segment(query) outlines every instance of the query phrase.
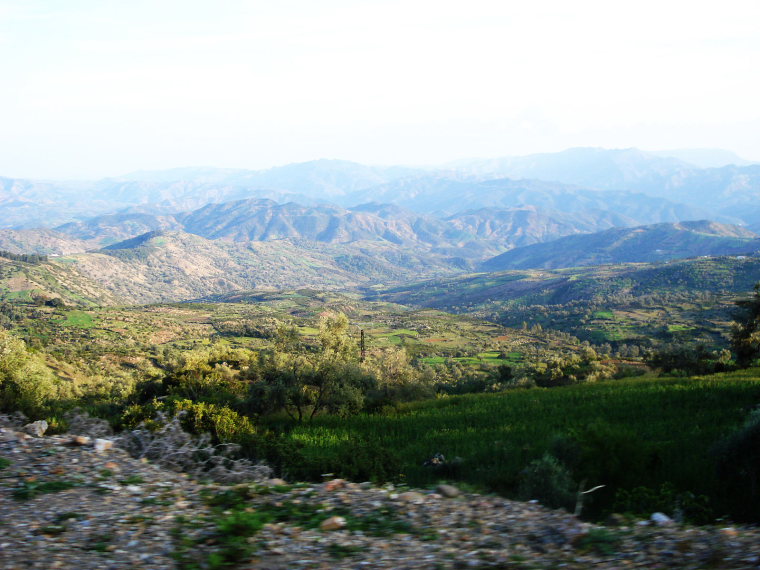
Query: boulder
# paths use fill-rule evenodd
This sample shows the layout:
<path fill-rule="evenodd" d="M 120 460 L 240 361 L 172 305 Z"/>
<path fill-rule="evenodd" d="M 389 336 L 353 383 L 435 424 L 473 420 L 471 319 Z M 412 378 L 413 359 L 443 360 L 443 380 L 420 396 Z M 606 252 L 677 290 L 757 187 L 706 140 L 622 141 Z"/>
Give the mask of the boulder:
<path fill-rule="evenodd" d="M 113 441 L 106 439 L 99 438 L 95 439 L 94 446 L 95 451 L 99 453 L 113 449 Z"/>
<path fill-rule="evenodd" d="M 456 487 L 452 485 L 445 484 L 441 484 L 436 487 L 436 492 L 441 495 L 448 498 L 453 498 L 461 495 L 461 491 Z"/>
<path fill-rule="evenodd" d="M 674 524 L 674 520 L 669 517 L 663 513 L 659 512 L 656 512 L 651 515 L 650 519 L 655 525 L 660 526 L 668 526 Z"/>
<path fill-rule="evenodd" d="M 327 531 L 336 530 L 340 529 L 346 526 L 347 523 L 345 518 L 341 516 L 333 516 L 326 519 L 320 524 L 320 528 Z"/>
<path fill-rule="evenodd" d="M 418 492 L 412 491 L 405 491 L 407 492 L 400 493 L 397 497 L 398 500 L 405 502 L 416 504 L 420 504 L 424 503 L 426 499 L 425 495 Z"/>
<path fill-rule="evenodd" d="M 26 433 L 20 432 L 15 431 L 11 429 L 0 428 L 0 441 L 7 442 L 22 442 L 28 439 L 31 439 L 31 436 Z"/>
<path fill-rule="evenodd" d="M 23 426 L 22 430 L 26 433 L 35 437 L 42 437 L 45 433 L 48 427 L 47 421 L 43 420 L 39 420 L 34 422 L 29 423 Z"/>
<path fill-rule="evenodd" d="M 325 483 L 325 491 L 333 491 L 342 488 L 346 485 L 346 481 L 343 479 L 333 479 Z"/>

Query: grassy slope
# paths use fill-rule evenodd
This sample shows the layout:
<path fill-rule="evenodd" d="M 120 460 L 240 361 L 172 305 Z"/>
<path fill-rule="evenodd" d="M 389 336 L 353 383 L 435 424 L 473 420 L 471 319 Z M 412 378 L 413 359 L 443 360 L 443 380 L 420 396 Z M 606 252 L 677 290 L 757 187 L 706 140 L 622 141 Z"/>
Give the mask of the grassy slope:
<path fill-rule="evenodd" d="M 361 440 L 391 452 L 400 460 L 402 473 L 411 484 L 426 485 L 444 476 L 500 491 L 514 491 L 520 470 L 547 450 L 554 437 L 575 435 L 591 446 L 596 461 L 611 464 L 591 467 L 609 471 L 587 484 L 608 484 L 606 501 L 611 501 L 618 487 L 657 486 L 670 480 L 678 490 L 717 495 L 719 487 L 710 451 L 715 442 L 741 425 L 749 409 L 760 401 L 760 370 L 751 370 L 691 379 L 638 378 L 559 388 L 522 390 L 496 394 L 458 396 L 400 406 L 399 412 L 386 415 L 362 415 L 348 419 L 325 417 L 293 429 L 289 437 L 304 445 L 305 464 L 291 466 L 296 472 L 305 465 L 314 470 L 335 471 Z M 447 458 L 462 457 L 462 465 L 451 472 L 437 472 L 421 464 L 435 453 L 443 453 Z M 640 460 L 626 465 L 631 458 L 614 456 L 629 449 L 641 454 Z M 616 471 L 614 462 L 620 460 L 623 465 Z M 719 502 L 714 505 L 720 515 Z"/>
<path fill-rule="evenodd" d="M 156 351 L 168 347 L 184 350 L 209 345 L 214 342 L 256 350 L 272 346 L 272 340 L 265 337 L 274 333 L 274 322 L 294 325 L 307 343 L 316 343 L 318 317 L 324 310 L 333 310 L 345 312 L 352 323 L 351 333 L 358 341 L 360 328 L 364 330 L 368 350 L 403 345 L 410 356 L 435 365 L 451 358 L 467 365 L 491 364 L 496 365 L 506 362 L 498 357 L 502 351 L 508 353 L 512 361 L 521 359 L 524 352 L 547 345 L 547 337 L 507 328 L 491 323 L 429 309 L 416 310 L 389 303 L 370 303 L 348 295 L 301 290 L 281 293 L 236 294 L 226 298 L 232 302 L 216 302 L 76 309 L 44 307 L 16 304 L 17 320 L 12 321 L 16 334 L 38 349 L 52 356 L 60 376 L 77 378 L 77 370 L 88 370 L 112 379 L 140 374 L 150 376 L 158 373 L 152 363 Z M 578 350 L 577 346 L 554 338 L 552 345 L 558 350 Z"/>
<path fill-rule="evenodd" d="M 41 295 L 50 298 L 60 298 L 70 305 L 87 306 L 106 304 L 118 304 L 124 301 L 118 294 L 106 289 L 95 280 L 82 275 L 67 258 L 40 264 L 33 264 L 0 258 L 0 299 L 12 301 L 30 301 L 34 295 Z"/>
<path fill-rule="evenodd" d="M 633 228 L 614 228 L 597 233 L 565 236 L 552 241 L 530 245 L 508 251 L 483 263 L 482 268 L 488 271 L 497 271 L 507 269 L 550 268 L 572 267 L 613 263 L 665 261 L 704 255 L 744 255 L 756 251 L 760 245 L 760 240 L 750 232 L 743 233 L 742 228 L 712 223 L 687 222 L 682 224 L 658 224 Z"/>
<path fill-rule="evenodd" d="M 366 297 L 411 305 L 432 307 L 488 319 L 510 326 L 519 326 L 524 322 L 560 329 L 593 342 L 618 341 L 648 342 L 652 338 L 663 340 L 701 339 L 717 345 L 723 344 L 723 333 L 727 331 L 737 294 L 746 294 L 760 278 L 760 258 L 717 257 L 686 260 L 664 264 L 631 264 L 545 271 L 531 270 L 478 274 L 429 281 L 393 288 L 372 290 Z"/>
<path fill-rule="evenodd" d="M 518 304 L 559 304 L 575 301 L 592 300 L 601 296 L 613 294 L 629 294 L 638 296 L 650 294 L 701 291 L 714 292 L 747 292 L 760 278 L 760 258 L 715 257 L 684 260 L 663 264 L 636 263 L 553 270 L 527 270 L 472 274 L 453 278 L 432 280 L 383 289 L 376 289 L 368 294 L 368 298 L 377 298 L 406 304 L 427 306 L 444 309 L 460 305 L 478 306 L 493 300 L 509 301 Z"/>

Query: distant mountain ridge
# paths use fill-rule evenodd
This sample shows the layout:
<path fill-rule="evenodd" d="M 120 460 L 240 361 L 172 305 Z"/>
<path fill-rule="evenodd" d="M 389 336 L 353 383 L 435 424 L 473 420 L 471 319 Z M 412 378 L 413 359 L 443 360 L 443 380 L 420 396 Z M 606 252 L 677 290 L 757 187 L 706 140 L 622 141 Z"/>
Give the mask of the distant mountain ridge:
<path fill-rule="evenodd" d="M 530 245 L 510 250 L 482 263 L 479 268 L 484 271 L 498 271 L 510 269 L 553 269 L 606 264 L 665 261 L 700 256 L 727 255 L 747 255 L 760 251 L 760 236 L 742 227 L 702 220 L 702 221 L 657 224 L 630 228 L 614 228 L 590 234 L 566 236 L 552 241 Z"/>
<path fill-rule="evenodd" d="M 747 160 L 742 158 L 733 152 L 721 149 L 705 148 L 687 149 L 678 149 L 659 151 L 646 151 L 654 155 L 674 158 L 690 164 L 695 167 L 700 168 L 718 168 L 731 165 L 740 166 L 747 166 L 753 164 L 753 161 Z"/>
<path fill-rule="evenodd" d="M 0 179 L 0 234 L 0 247 L 12 252 L 74 256 L 77 269 L 94 282 L 111 282 L 112 293 L 134 300 L 182 298 L 251 287 L 368 285 L 416 279 L 426 275 L 452 275 L 477 268 L 489 271 L 511 267 L 559 267 L 632 261 L 655 261 L 703 255 L 740 254 L 758 250 L 757 238 L 747 230 L 760 230 L 760 164 L 700 169 L 682 159 L 629 149 L 610 150 L 582 148 L 556 153 L 482 161 L 463 161 L 444 170 L 368 166 L 345 161 L 321 160 L 258 171 L 200 168 L 134 173 L 120 177 L 81 183 Z M 120 290 L 122 280 L 132 288 Z M 689 220 L 712 220 L 698 225 Z"/>
<path fill-rule="evenodd" d="M 386 242 L 399 246 L 426 249 L 438 254 L 481 259 L 511 248 L 557 238 L 565 235 L 606 229 L 632 220 L 607 212 L 565 213 L 528 206 L 511 208 L 483 208 L 452 215 L 445 219 L 418 213 L 395 205 L 370 203 L 346 209 L 335 205 L 305 206 L 294 203 L 281 204 L 267 199 L 250 199 L 207 205 L 195 211 L 168 216 L 152 216 L 148 214 L 129 214 L 101 216 L 85 221 L 61 225 L 56 230 L 79 240 L 99 239 L 103 246 L 147 232 L 159 230 L 180 230 L 210 239 L 237 242 L 295 239 L 326 243 L 351 243 L 365 240 Z"/>
<path fill-rule="evenodd" d="M 0 298 L 9 292 L 18 297 L 37 295 L 63 297 L 66 302 L 76 305 L 106 300 L 110 303 L 131 304 L 189 300 L 216 294 L 248 290 L 267 290 L 309 287 L 331 290 L 403 282 L 412 274 L 421 278 L 456 274 L 470 267 L 465 260 L 438 255 L 412 248 L 402 249 L 389 242 L 360 241 L 349 244 L 331 244 L 295 239 L 247 242 L 212 240 L 184 232 L 158 230 L 110 245 L 100 250 L 55 257 L 35 266 L 14 262 L 16 275 L 5 273 L 0 278 Z M 0 259 L 0 265 L 12 263 Z M 51 289 L 53 282 L 62 285 Z"/>
<path fill-rule="evenodd" d="M 626 149 L 572 148 L 561 152 L 483 160 L 457 161 L 451 167 L 474 176 L 497 178 L 505 177 L 544 180 L 594 189 L 636 192 L 682 204 L 712 211 L 711 218 L 722 215 L 736 217 L 746 224 L 759 224 L 760 218 L 754 213 L 743 217 L 743 210 L 760 203 L 760 164 L 740 160 L 743 164 L 723 164 L 719 167 L 701 168 L 672 156 L 676 154 L 688 159 L 689 151 L 649 153 L 634 148 Z M 725 163 L 717 159 L 716 164 Z"/>
<path fill-rule="evenodd" d="M 313 287 L 322 289 L 373 288 L 429 278 L 449 278 L 474 269 L 471 257 L 455 255 L 462 252 L 474 253 L 463 248 L 400 245 L 388 240 L 372 239 L 331 243 L 295 238 L 286 238 L 268 241 L 233 241 L 207 238 L 177 230 L 155 230 L 92 252 L 64 255 L 36 265 L 5 261 L 16 269 L 0 280 L 0 293 L 22 298 L 37 295 L 62 297 L 68 303 L 148 303 L 186 300 L 242 291 Z M 623 260 L 631 251 L 644 258 L 654 246 L 678 248 L 682 255 L 732 252 L 746 253 L 760 246 L 760 238 L 745 229 L 707 222 L 677 223 L 629 229 L 616 228 L 593 234 L 571 236 L 544 243 L 515 248 L 482 264 L 481 271 L 504 267 L 555 267 L 612 262 L 613 253 Z M 533 248 L 550 246 L 551 256 L 538 257 Z M 617 242 L 602 235 L 614 231 Z M 601 253 L 593 248 L 597 241 L 602 249 Z M 562 243 L 569 240 L 576 250 Z M 514 255 L 519 263 L 504 257 Z"/>
<path fill-rule="evenodd" d="M 65 182 L 0 179 L 0 227 L 23 229 L 42 226 L 51 227 L 104 214 L 143 213 L 170 215 L 195 210 L 207 204 L 257 198 L 315 206 L 329 202 L 345 208 L 369 202 L 393 203 L 423 214 L 433 214 L 444 217 L 477 208 L 534 206 L 566 210 L 568 203 L 574 212 L 591 209 L 612 212 L 630 220 L 626 225 L 705 218 L 732 223 L 760 224 L 760 164 L 734 165 L 701 169 L 681 159 L 630 149 L 576 148 L 561 152 L 497 159 L 460 161 L 435 170 L 394 166 L 377 167 L 336 160 L 319 160 L 258 171 L 234 169 L 184 168 L 153 172 L 141 172 L 97 181 Z M 644 216 L 644 211 L 654 208 L 660 212 Z"/>
<path fill-rule="evenodd" d="M 534 179 L 559 182 L 593 189 L 614 190 L 639 190 L 666 177 L 694 168 L 691 164 L 668 156 L 657 156 L 634 148 L 626 149 L 605 149 L 589 147 L 578 147 L 555 153 L 543 153 L 524 156 L 460 161 L 453 164 L 456 169 L 465 171 L 473 175 L 488 176 L 493 178 Z"/>
<path fill-rule="evenodd" d="M 692 294 L 698 292 L 746 294 L 760 278 L 760 257 L 719 256 L 678 260 L 668 263 L 636 263 L 580 267 L 569 269 L 528 269 L 469 274 L 423 281 L 386 288 L 377 288 L 366 291 L 365 296 L 368 300 L 385 301 L 414 306 L 434 308 L 452 312 L 491 311 L 508 312 L 512 305 L 558 305 L 580 301 L 589 302 L 600 296 L 646 295 L 677 292 Z"/>
<path fill-rule="evenodd" d="M 35 253 L 45 255 L 56 255 L 76 253 L 99 248 L 99 243 L 73 237 L 57 231 L 45 229 L 27 230 L 18 230 L 0 229 L 0 250 L 8 251 L 12 253 Z"/>

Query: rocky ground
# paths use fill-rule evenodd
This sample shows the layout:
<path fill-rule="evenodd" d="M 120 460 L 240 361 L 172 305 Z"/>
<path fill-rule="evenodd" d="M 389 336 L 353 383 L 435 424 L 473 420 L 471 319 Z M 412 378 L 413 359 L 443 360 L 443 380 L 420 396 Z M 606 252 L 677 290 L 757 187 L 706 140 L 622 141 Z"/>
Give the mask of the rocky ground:
<path fill-rule="evenodd" d="M 689 527 L 669 522 L 642 521 L 625 526 L 602 527 L 583 522 L 566 513 L 492 496 L 465 494 L 449 485 L 430 490 L 383 487 L 334 480 L 319 484 L 287 485 L 275 479 L 265 484 L 205 485 L 129 456 L 123 450 L 82 440 L 75 444 L 70 436 L 34 437 L 7 428 L 0 430 L 0 569 L 71 569 L 256 568 L 261 569 L 342 568 L 760 568 L 760 529 L 735 527 Z"/>

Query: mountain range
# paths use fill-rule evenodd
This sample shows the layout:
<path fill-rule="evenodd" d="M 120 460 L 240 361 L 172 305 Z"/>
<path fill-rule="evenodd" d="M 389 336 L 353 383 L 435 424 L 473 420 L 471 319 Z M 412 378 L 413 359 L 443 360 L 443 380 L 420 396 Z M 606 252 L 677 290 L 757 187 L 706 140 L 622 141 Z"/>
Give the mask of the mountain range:
<path fill-rule="evenodd" d="M 58 226 L 55 231 L 44 230 L 45 235 L 56 235 L 64 242 L 67 236 L 90 250 L 97 245 L 104 246 L 151 231 L 180 230 L 207 238 L 229 241 L 268 241 L 284 239 L 301 239 L 324 243 L 350 243 L 363 240 L 376 240 L 407 247 L 414 246 L 452 255 L 465 255 L 475 260 L 516 247 L 553 239 L 570 234 L 592 232 L 620 225 L 630 225 L 635 219 L 610 212 L 585 211 L 569 212 L 532 206 L 516 206 L 507 208 L 483 207 L 441 218 L 426 214 L 421 214 L 396 205 L 372 202 L 349 208 L 329 204 L 306 206 L 292 202 L 282 204 L 266 199 L 248 199 L 221 203 L 210 203 L 196 210 L 169 215 L 156 215 L 144 213 L 109 214 Z M 5 236 L 13 236 L 15 249 L 23 245 L 20 236 L 32 236 L 35 230 L 0 230 L 0 246 Z M 27 241 L 27 248 L 40 253 L 58 253 L 58 251 L 39 251 L 39 245 L 45 240 Z"/>
<path fill-rule="evenodd" d="M 128 303 L 186 299 L 253 288 L 364 287 L 479 271 L 565 267 L 628 262 L 651 262 L 710 255 L 751 255 L 760 249 L 760 238 L 752 231 L 760 228 L 760 165 L 747 164 L 702 168 L 686 161 L 689 151 L 679 151 L 680 158 L 630 149 L 612 150 L 582 148 L 556 153 L 488 160 L 461 161 L 438 169 L 367 166 L 343 161 L 321 160 L 258 171 L 200 168 L 145 172 L 91 182 L 0 180 L 0 251 L 65 256 L 49 263 L 63 265 Z M 719 164 L 727 156 L 712 152 L 694 155 L 704 163 Z"/>
<path fill-rule="evenodd" d="M 629 228 L 613 228 L 596 233 L 567 236 L 552 241 L 534 244 L 508 251 L 486 261 L 479 266 L 482 271 L 499 271 L 509 269 L 553 269 L 618 263 L 666 261 L 698 256 L 733 255 L 752 255 L 760 251 L 760 237 L 745 228 L 702 220 L 693 222 L 667 223 Z"/>
<path fill-rule="evenodd" d="M 639 224 L 711 217 L 717 221 L 754 225 L 760 223 L 757 200 L 760 189 L 760 165 L 743 163 L 703 169 L 677 158 L 630 149 L 578 148 L 556 153 L 486 160 L 462 161 L 434 169 L 367 166 L 346 161 L 320 160 L 257 171 L 207 168 L 190 168 L 141 172 L 97 181 L 75 182 L 38 181 L 0 178 L 0 227 L 19 229 L 54 226 L 103 214 L 126 213 L 174 214 L 193 210 L 210 203 L 267 198 L 281 203 L 292 201 L 308 206 L 329 202 L 347 208 L 370 202 L 392 203 L 425 214 L 450 215 L 478 207 L 508 207 L 532 205 L 546 208 L 599 209 L 634 218 Z M 659 217 L 630 214 L 643 208 L 646 212 L 655 207 Z"/>

